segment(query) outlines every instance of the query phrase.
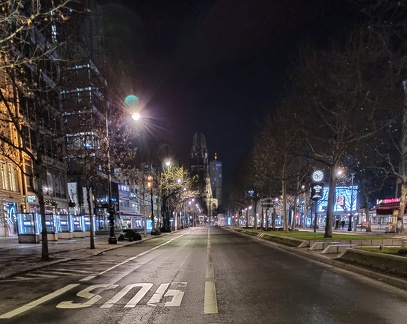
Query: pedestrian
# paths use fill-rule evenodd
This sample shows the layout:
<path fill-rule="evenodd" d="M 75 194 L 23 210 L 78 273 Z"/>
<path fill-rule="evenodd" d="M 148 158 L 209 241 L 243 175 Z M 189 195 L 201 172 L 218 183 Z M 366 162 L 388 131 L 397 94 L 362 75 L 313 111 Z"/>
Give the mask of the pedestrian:
<path fill-rule="evenodd" d="M 345 224 L 345 220 L 342 220 L 341 223 L 341 229 L 344 229 Z"/>

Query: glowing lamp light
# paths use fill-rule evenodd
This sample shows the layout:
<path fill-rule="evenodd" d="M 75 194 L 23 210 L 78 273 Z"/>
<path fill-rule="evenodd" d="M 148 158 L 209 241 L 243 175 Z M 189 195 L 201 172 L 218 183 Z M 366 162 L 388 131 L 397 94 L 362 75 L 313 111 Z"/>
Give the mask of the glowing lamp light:
<path fill-rule="evenodd" d="M 133 113 L 131 116 L 131 118 L 135 121 L 136 121 L 140 120 L 141 116 L 139 113 Z"/>

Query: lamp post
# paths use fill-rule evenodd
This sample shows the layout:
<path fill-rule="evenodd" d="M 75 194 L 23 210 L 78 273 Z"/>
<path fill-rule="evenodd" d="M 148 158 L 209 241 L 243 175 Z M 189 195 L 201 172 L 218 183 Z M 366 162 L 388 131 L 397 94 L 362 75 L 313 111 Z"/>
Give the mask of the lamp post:
<path fill-rule="evenodd" d="M 348 231 L 352 231 L 352 224 L 353 212 L 352 214 L 353 207 L 354 193 L 353 195 L 354 189 L 353 191 L 353 186 L 355 174 L 355 172 L 353 171 L 350 172 L 351 176 L 351 193 L 350 210 L 348 226 Z"/>
<path fill-rule="evenodd" d="M 107 162 L 108 184 L 108 202 L 109 224 L 109 234 L 108 243 L 111 244 L 117 244 L 117 240 L 115 236 L 114 230 L 115 222 L 114 207 L 112 203 L 112 179 L 111 170 L 110 151 L 109 134 L 108 115 L 107 110 L 109 109 L 106 109 L 106 119 L 105 117 L 106 125 L 106 132 L 107 154 Z"/>

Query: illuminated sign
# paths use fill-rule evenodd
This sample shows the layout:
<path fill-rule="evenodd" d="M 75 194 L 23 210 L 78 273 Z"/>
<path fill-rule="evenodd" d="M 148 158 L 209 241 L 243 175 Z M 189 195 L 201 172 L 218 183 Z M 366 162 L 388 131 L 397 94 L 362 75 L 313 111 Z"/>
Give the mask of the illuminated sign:
<path fill-rule="evenodd" d="M 378 204 L 387 204 L 398 203 L 400 202 L 400 198 L 392 198 L 388 199 L 378 200 Z"/>
<path fill-rule="evenodd" d="M 27 196 L 26 198 L 27 202 L 31 203 L 35 203 L 36 197 L 37 196 Z"/>
<path fill-rule="evenodd" d="M 323 185 L 321 184 L 313 184 L 311 188 L 311 199 L 316 201 L 322 198 L 323 190 Z"/>
<path fill-rule="evenodd" d="M 335 190 L 335 201 L 333 209 L 333 212 L 345 213 L 354 212 L 357 210 L 357 204 L 358 186 L 337 186 Z M 327 210 L 327 205 L 329 188 L 324 188 L 322 197 L 318 203 L 318 212 L 323 212 Z"/>

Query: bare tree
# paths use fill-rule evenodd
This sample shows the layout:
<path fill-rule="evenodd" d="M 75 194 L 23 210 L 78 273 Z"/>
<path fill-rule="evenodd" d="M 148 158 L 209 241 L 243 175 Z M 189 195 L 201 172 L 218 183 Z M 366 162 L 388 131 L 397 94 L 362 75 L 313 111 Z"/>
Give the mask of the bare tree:
<path fill-rule="evenodd" d="M 406 166 L 407 154 L 407 146 L 405 145 L 407 136 L 407 73 L 407 48 L 404 41 L 407 35 L 406 25 L 407 23 L 407 6 L 405 2 L 401 1 L 392 1 L 378 0 L 368 1 L 364 0 L 360 1 L 349 0 L 353 5 L 360 10 L 361 14 L 366 18 L 366 24 L 370 34 L 377 39 L 377 41 L 381 46 L 380 51 L 381 55 L 387 58 L 387 64 L 383 67 L 387 74 L 387 86 L 391 85 L 393 102 L 392 109 L 396 120 L 402 120 L 402 124 L 398 129 L 398 139 L 392 136 L 391 140 L 388 144 L 396 147 L 399 154 L 399 159 L 395 159 L 389 154 L 385 150 L 379 151 L 382 156 L 385 156 L 389 163 L 391 173 L 396 177 L 400 185 L 400 206 L 397 218 L 397 233 L 404 232 L 403 219 L 407 202 L 407 170 Z M 404 90 L 404 97 L 400 96 Z"/>
<path fill-rule="evenodd" d="M 387 125 L 389 121 L 382 118 L 383 112 L 387 108 L 383 101 L 391 90 L 384 86 L 387 79 L 381 65 L 386 63 L 387 56 L 380 51 L 382 44 L 363 30 L 357 30 L 348 37 L 343 45 L 334 47 L 331 51 L 321 53 L 309 52 L 302 68 L 300 82 L 304 92 L 304 120 L 307 120 L 307 127 L 303 129 L 308 145 L 308 155 L 316 161 L 322 163 L 329 171 L 329 189 L 325 233 L 325 237 L 332 237 L 333 213 L 337 170 L 341 165 L 344 155 L 351 153 L 351 146 L 355 147 L 356 142 L 363 146 L 363 140 L 368 138 Z"/>
<path fill-rule="evenodd" d="M 59 35 L 59 27 L 71 18 L 73 12 L 77 12 L 78 0 L 72 0 L 44 1 L 38 0 L 30 1 L 4 0 L 0 2 L 2 10 L 0 17 L 0 56 L 3 61 L 0 69 L 13 68 L 18 68 L 24 65 L 34 65 L 41 60 L 48 60 L 58 48 L 60 44 L 58 39 Z M 41 34 L 48 42 L 38 42 L 38 34 Z M 34 47 L 32 42 L 33 38 L 36 42 Z M 30 48 L 30 52 L 27 56 L 27 48 Z"/>
<path fill-rule="evenodd" d="M 54 164 L 50 161 L 57 161 L 63 157 L 63 139 L 58 98 L 59 93 L 60 77 L 58 64 L 59 58 L 56 50 L 60 45 L 58 37 L 59 27 L 67 21 L 74 11 L 70 11 L 71 7 L 76 1 L 60 1 L 45 3 L 38 1 L 23 2 L 19 1 L 2 1 L 2 15 L 0 16 L 1 32 L 0 68 L 3 82 L 0 92 L 0 101 L 2 105 L 2 125 L 6 125 L 0 133 L 0 141 L 4 143 L 2 147 L 2 155 L 17 165 L 25 176 L 27 186 L 33 191 L 38 198 L 40 208 L 42 235 L 42 260 L 49 260 L 44 196 L 43 187 L 47 180 L 46 173 L 51 166 L 58 172 L 63 172 L 64 166 L 63 160 Z"/>
<path fill-rule="evenodd" d="M 281 102 L 278 113 L 267 117 L 263 126 L 255 139 L 255 153 L 253 154 L 254 162 L 253 164 L 257 170 L 259 177 L 263 179 L 261 187 L 266 188 L 270 185 L 270 181 L 280 183 L 282 200 L 282 208 L 284 224 L 284 230 L 288 232 L 288 196 L 291 192 L 296 197 L 298 193 L 296 188 L 298 184 L 298 177 L 305 178 L 304 167 L 303 169 L 305 159 L 300 156 L 301 152 L 299 148 L 303 145 L 300 130 L 302 126 L 301 120 L 297 118 L 297 107 L 294 100 L 286 100 Z M 291 199 L 294 206 L 294 211 L 296 208 L 296 199 Z"/>

